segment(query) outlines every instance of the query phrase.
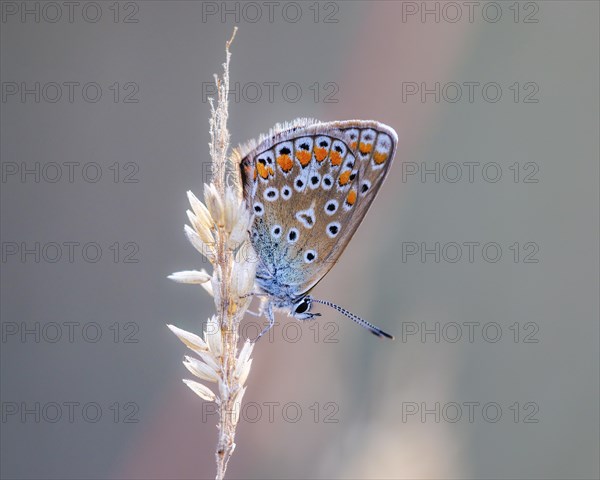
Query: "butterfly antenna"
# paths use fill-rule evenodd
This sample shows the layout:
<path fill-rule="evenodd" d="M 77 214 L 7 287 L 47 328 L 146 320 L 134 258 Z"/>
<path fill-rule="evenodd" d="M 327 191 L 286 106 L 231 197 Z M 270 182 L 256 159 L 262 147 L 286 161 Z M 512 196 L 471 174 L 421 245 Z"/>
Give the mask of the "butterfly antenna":
<path fill-rule="evenodd" d="M 370 332 L 379 337 L 383 337 L 391 339 L 394 339 L 394 337 L 375 326 L 369 322 L 363 319 L 343 308 L 333 303 L 328 301 L 315 299 L 313 297 L 312 301 L 318 303 L 328 306 L 336 310 L 351 319 L 358 324 L 363 327 L 369 330 Z"/>

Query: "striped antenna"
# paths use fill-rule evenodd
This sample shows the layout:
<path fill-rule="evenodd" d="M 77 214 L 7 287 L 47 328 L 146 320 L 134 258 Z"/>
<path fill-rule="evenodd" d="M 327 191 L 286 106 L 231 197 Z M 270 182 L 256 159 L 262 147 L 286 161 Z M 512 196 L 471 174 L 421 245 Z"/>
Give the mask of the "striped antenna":
<path fill-rule="evenodd" d="M 331 307 L 352 320 L 363 327 L 369 330 L 370 332 L 379 337 L 383 337 L 391 339 L 394 339 L 394 337 L 375 326 L 369 322 L 363 319 L 343 308 L 331 302 L 312 298 L 311 301 L 318 303 Z"/>

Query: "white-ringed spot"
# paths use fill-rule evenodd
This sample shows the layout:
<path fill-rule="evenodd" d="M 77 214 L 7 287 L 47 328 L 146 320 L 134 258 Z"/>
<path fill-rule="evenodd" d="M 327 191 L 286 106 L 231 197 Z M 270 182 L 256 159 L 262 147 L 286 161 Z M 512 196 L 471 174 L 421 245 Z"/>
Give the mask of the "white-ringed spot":
<path fill-rule="evenodd" d="M 322 179 L 321 186 L 324 190 L 330 190 L 332 187 L 334 182 L 333 177 L 329 174 L 325 174 Z"/>
<path fill-rule="evenodd" d="M 270 202 L 273 202 L 277 200 L 279 196 L 279 192 L 277 188 L 273 187 L 269 187 L 264 191 L 263 195 L 264 199 Z"/>
<path fill-rule="evenodd" d="M 338 222 L 332 222 L 327 225 L 326 230 L 326 234 L 331 238 L 335 238 L 339 233 L 341 229 L 341 224 Z"/>
<path fill-rule="evenodd" d="M 305 190 L 306 186 L 306 180 L 304 176 L 302 175 L 298 175 L 294 181 L 294 189 L 298 192 L 302 192 Z"/>
<path fill-rule="evenodd" d="M 325 203 L 324 209 L 325 213 L 330 216 L 336 213 L 339 207 L 339 203 L 336 199 L 332 199 Z"/>
<path fill-rule="evenodd" d="M 352 149 L 353 149 L 357 148 L 351 144 L 357 142 L 359 131 L 358 129 L 349 129 L 344 131 L 349 139 L 349 142 Z"/>
<path fill-rule="evenodd" d="M 363 194 L 367 192 L 371 187 L 371 183 L 369 180 L 365 180 L 361 183 L 360 192 Z"/>
<path fill-rule="evenodd" d="M 393 143 L 391 139 L 387 134 L 380 132 L 377 138 L 375 149 L 381 153 L 391 153 L 391 148 Z"/>
<path fill-rule="evenodd" d="M 275 239 L 279 239 L 281 237 L 283 230 L 281 226 L 282 225 L 273 225 L 271 228 L 270 232 L 272 237 Z"/>
<path fill-rule="evenodd" d="M 253 206 L 253 210 L 256 216 L 262 216 L 264 212 L 264 205 L 260 202 L 256 201 L 258 202 L 254 202 Z"/>
<path fill-rule="evenodd" d="M 304 210 L 299 211 L 295 214 L 295 218 L 306 228 L 310 229 L 314 226 L 316 219 L 315 212 L 312 206 L 311 208 Z"/>
<path fill-rule="evenodd" d="M 299 237 L 299 231 L 297 228 L 293 227 L 288 231 L 287 238 L 288 243 L 292 244 L 297 242 Z"/>
<path fill-rule="evenodd" d="M 312 250 L 307 250 L 304 254 L 304 262 L 307 263 L 313 263 L 317 258 L 317 253 L 316 251 L 311 249 Z"/>
<path fill-rule="evenodd" d="M 285 185 L 281 190 L 281 197 L 283 200 L 287 200 L 292 197 L 292 192 L 291 188 L 287 185 Z"/>
<path fill-rule="evenodd" d="M 314 172 L 310 175 L 309 180 L 309 188 L 314 189 L 318 188 L 320 184 L 321 178 L 320 174 L 316 172 Z"/>

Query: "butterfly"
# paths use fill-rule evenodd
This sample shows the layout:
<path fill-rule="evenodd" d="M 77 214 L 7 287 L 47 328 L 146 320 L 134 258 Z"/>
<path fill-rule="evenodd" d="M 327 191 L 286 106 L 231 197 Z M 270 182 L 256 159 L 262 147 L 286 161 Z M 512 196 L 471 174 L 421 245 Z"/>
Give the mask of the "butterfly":
<path fill-rule="evenodd" d="M 264 298 L 262 311 L 266 313 L 270 323 L 258 338 L 274 325 L 274 310 L 282 310 L 299 320 L 309 320 L 321 314 L 311 312 L 312 303 L 318 303 L 331 307 L 380 337 L 394 337 L 330 301 L 314 299 L 310 293 L 335 264 L 357 230 L 389 171 L 397 145 L 397 133 L 390 127 L 375 121 L 356 120 L 325 122 L 309 119 L 298 119 L 290 123 L 278 124 L 267 134 L 238 148 L 244 200 L 254 217 L 249 233 L 251 242 L 258 257 L 255 284 Z"/>

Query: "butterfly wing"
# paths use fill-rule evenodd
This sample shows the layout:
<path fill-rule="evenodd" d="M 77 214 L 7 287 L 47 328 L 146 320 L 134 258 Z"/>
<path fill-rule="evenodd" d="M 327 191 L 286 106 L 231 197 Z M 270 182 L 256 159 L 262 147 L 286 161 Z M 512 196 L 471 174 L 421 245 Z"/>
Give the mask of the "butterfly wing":
<path fill-rule="evenodd" d="M 302 120 L 275 131 L 243 154 L 241 165 L 245 200 L 256 216 L 251 231 L 252 243 L 264 266 L 280 284 L 291 288 L 296 295 L 304 294 L 314 287 L 334 265 L 360 224 L 389 171 L 397 144 L 397 137 L 393 129 L 377 122 L 353 120 L 342 122 L 321 123 L 308 120 Z"/>

